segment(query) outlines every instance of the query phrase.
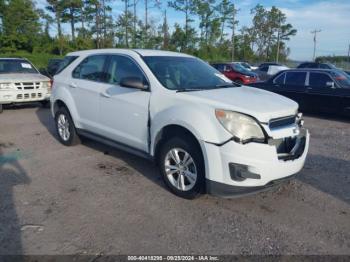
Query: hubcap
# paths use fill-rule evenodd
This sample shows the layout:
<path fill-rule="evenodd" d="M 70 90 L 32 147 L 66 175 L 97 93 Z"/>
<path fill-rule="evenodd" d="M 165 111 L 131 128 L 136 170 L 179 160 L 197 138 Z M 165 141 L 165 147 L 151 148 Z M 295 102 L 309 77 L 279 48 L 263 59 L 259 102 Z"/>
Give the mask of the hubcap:
<path fill-rule="evenodd" d="M 65 114 L 60 114 L 57 119 L 57 122 L 58 132 L 61 138 L 65 141 L 67 141 L 69 139 L 70 135 L 69 126 L 69 122 Z"/>
<path fill-rule="evenodd" d="M 171 184 L 179 190 L 183 191 L 187 191 L 192 189 L 196 183 L 197 177 L 197 169 L 194 161 L 190 154 L 184 150 L 179 148 L 175 148 L 170 150 L 167 154 L 165 158 L 165 171 L 168 179 Z"/>

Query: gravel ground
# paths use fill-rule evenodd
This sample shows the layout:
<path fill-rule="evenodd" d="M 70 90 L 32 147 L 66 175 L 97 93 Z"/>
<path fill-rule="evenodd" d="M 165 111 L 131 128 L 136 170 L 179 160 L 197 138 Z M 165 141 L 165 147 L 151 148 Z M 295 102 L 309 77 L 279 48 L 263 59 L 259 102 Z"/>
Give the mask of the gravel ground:
<path fill-rule="evenodd" d="M 309 157 L 303 171 L 292 181 L 272 191 L 235 199 L 223 199 L 207 195 L 192 201 L 181 199 L 167 191 L 155 167 L 145 160 L 92 141 L 86 141 L 77 147 L 65 147 L 55 139 L 53 121 L 48 110 L 32 106 L 9 108 L 0 117 L 0 254 L 346 254 L 350 253 L 350 120 L 306 116 L 305 122 L 312 135 Z"/>

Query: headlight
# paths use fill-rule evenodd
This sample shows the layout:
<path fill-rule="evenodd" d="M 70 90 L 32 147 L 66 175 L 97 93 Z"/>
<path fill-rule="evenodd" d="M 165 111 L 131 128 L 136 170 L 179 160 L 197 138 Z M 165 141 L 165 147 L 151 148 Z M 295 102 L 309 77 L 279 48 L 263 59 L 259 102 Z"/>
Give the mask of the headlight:
<path fill-rule="evenodd" d="M 11 89 L 12 87 L 11 83 L 0 83 L 0 89 Z"/>
<path fill-rule="evenodd" d="M 49 81 L 45 82 L 43 82 L 42 85 L 43 88 L 51 89 L 51 82 Z"/>
<path fill-rule="evenodd" d="M 215 112 L 217 118 L 224 128 L 234 136 L 235 141 L 242 143 L 246 143 L 251 141 L 255 141 L 264 142 L 265 140 L 265 136 L 263 131 L 261 127 L 254 118 L 245 115 L 240 113 L 229 111 L 216 109 Z"/>

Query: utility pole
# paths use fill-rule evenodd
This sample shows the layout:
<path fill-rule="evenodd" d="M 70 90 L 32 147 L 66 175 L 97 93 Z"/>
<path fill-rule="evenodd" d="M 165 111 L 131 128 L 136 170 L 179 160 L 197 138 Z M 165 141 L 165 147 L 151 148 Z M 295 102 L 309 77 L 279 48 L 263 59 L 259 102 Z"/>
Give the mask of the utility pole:
<path fill-rule="evenodd" d="M 313 38 L 314 44 L 313 59 L 314 62 L 316 58 L 316 53 L 317 37 L 317 33 L 319 33 L 323 30 L 316 30 L 316 29 L 310 33 L 314 35 L 314 40 Z"/>

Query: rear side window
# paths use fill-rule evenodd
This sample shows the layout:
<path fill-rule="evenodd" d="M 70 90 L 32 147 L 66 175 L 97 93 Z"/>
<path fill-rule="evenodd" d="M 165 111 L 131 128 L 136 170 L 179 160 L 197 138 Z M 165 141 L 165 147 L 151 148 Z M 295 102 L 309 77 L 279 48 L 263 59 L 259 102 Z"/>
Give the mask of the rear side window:
<path fill-rule="evenodd" d="M 79 57 L 77 56 L 66 56 L 63 60 L 59 62 L 59 65 L 57 71 L 54 73 L 56 74 L 60 73 L 62 71 L 67 67 L 75 60 Z"/>
<path fill-rule="evenodd" d="M 105 82 L 105 77 L 104 68 L 106 60 L 106 55 L 93 55 L 95 56 L 90 56 L 86 58 L 74 69 L 73 74 L 73 78 L 77 78 L 81 79 L 94 81 L 101 82 Z"/>
<path fill-rule="evenodd" d="M 334 82 L 331 78 L 331 77 L 326 74 L 320 73 L 310 73 L 309 80 L 309 85 L 313 87 L 328 87 L 327 82 Z"/>
<path fill-rule="evenodd" d="M 110 57 L 109 65 L 107 71 L 107 78 L 106 80 L 108 83 L 115 84 L 119 85 L 121 80 L 122 79 L 128 77 L 135 77 L 141 79 L 146 85 L 147 83 L 146 78 L 145 78 L 143 73 L 136 63 L 131 59 L 125 56 L 119 55 L 114 55 Z"/>
<path fill-rule="evenodd" d="M 274 79 L 273 83 L 281 85 L 283 85 L 285 81 L 285 75 L 287 74 L 283 73 L 281 74 Z"/>
<path fill-rule="evenodd" d="M 287 72 L 286 74 L 285 83 L 286 85 L 303 86 L 305 85 L 305 82 L 307 73 L 305 72 Z"/>

